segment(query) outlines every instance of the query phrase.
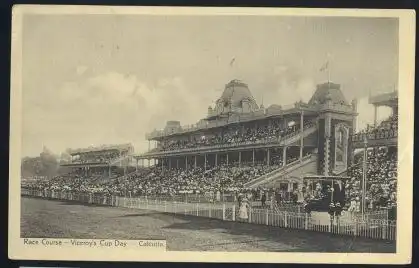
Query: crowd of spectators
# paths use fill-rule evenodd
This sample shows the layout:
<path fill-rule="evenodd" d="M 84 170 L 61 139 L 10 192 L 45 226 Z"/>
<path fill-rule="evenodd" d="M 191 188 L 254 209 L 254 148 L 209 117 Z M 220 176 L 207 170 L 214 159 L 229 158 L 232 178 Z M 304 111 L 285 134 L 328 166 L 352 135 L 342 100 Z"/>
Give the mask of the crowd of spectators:
<path fill-rule="evenodd" d="M 84 164 L 85 163 L 108 163 L 113 160 L 119 157 L 120 155 L 121 154 L 117 151 L 111 151 L 109 152 L 91 153 L 81 154 L 76 157 L 72 159 L 72 163 Z"/>
<path fill-rule="evenodd" d="M 221 165 L 205 171 L 201 168 L 187 170 L 177 169 L 165 170 L 158 168 L 147 168 L 141 169 L 134 173 L 109 182 L 105 184 L 100 184 L 92 177 L 88 177 L 78 174 L 70 174 L 66 176 L 58 176 L 51 180 L 47 181 L 40 181 L 34 184 L 24 186 L 41 190 L 62 190 L 79 192 L 84 193 L 103 193 L 119 195 L 143 196 L 164 195 L 174 195 L 187 193 L 192 194 L 204 194 L 218 191 L 230 193 L 244 191 L 243 185 L 247 182 L 280 167 L 276 165 L 269 166 L 263 165 L 238 167 Z"/>
<path fill-rule="evenodd" d="M 204 146 L 223 145 L 247 142 L 259 142 L 276 139 L 279 139 L 293 134 L 300 130 L 299 123 L 293 124 L 285 128 L 280 126 L 282 125 L 274 121 L 272 124 L 268 125 L 251 128 L 247 128 L 242 125 L 229 126 L 228 129 L 225 129 L 221 132 L 207 136 L 193 137 L 189 140 L 177 140 L 173 139 L 162 141 L 158 147 L 153 150 L 155 151 L 166 151 L 190 148 L 195 148 Z M 310 121 L 306 121 L 303 126 L 305 129 L 310 127 L 314 124 Z"/>
<path fill-rule="evenodd" d="M 364 137 L 371 140 L 379 139 L 394 138 L 398 136 L 398 115 L 396 114 L 391 116 L 387 119 L 383 121 L 377 126 L 376 127 L 369 125 L 358 133 L 353 136 L 353 140 L 356 141 L 363 141 Z"/>
<path fill-rule="evenodd" d="M 366 209 L 375 209 L 381 207 L 395 207 L 397 200 L 397 148 L 393 147 L 384 146 L 382 147 L 368 148 L 367 153 L 366 190 Z M 347 182 L 346 189 L 347 203 L 357 204 L 358 208 L 362 199 L 363 153 L 361 152 L 355 155 L 354 165 L 348 171 L 348 175 L 351 180 Z M 398 123 L 398 116 L 395 114 L 383 121 L 376 127 L 370 126 L 356 134 L 354 138 L 363 139 L 384 139 L 397 137 Z"/>
<path fill-rule="evenodd" d="M 392 207 L 396 206 L 397 196 L 397 151 L 392 148 L 384 147 L 367 150 L 367 159 L 366 186 L 366 208 L 373 210 L 380 207 Z M 355 157 L 355 166 L 349 170 L 348 174 L 351 178 L 346 187 L 347 203 L 354 202 L 360 202 L 362 194 L 362 184 L 363 168 L 362 163 L 363 153 Z"/>

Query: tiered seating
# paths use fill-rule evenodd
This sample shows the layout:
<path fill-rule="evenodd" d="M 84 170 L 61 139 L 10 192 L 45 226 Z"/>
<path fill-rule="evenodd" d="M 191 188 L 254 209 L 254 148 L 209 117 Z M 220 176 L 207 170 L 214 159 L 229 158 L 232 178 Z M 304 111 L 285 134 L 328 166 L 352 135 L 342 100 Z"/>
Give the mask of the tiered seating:
<path fill-rule="evenodd" d="M 179 170 L 175 169 L 163 171 L 162 169 L 154 168 L 148 168 L 142 169 L 137 172 L 126 177 L 122 180 L 111 181 L 106 184 L 99 184 L 89 178 L 74 174 L 57 177 L 52 180 L 34 185 L 30 186 L 37 189 L 65 190 L 81 192 L 90 192 L 95 193 L 99 192 L 125 195 L 129 193 L 132 195 L 170 195 L 184 193 L 204 193 L 214 191 L 234 192 L 243 190 L 244 183 L 278 168 L 277 164 L 269 166 L 257 166 L 231 167 L 221 166 L 205 171 L 200 168 L 188 170 Z"/>
<path fill-rule="evenodd" d="M 166 151 L 190 148 L 196 148 L 204 146 L 218 145 L 222 145 L 246 142 L 258 142 L 266 140 L 278 139 L 282 137 L 286 137 L 294 134 L 300 130 L 299 123 L 283 129 L 279 124 L 272 124 L 272 125 L 254 128 L 245 128 L 242 126 L 233 126 L 229 127 L 228 131 L 224 131 L 223 133 L 216 133 L 209 136 L 203 136 L 199 138 L 194 138 L 191 140 L 167 140 L 162 142 L 159 147 L 153 149 L 153 152 L 158 151 Z M 311 127 L 314 124 L 308 120 L 304 125 L 304 129 Z"/>
<path fill-rule="evenodd" d="M 361 141 L 363 140 L 365 136 L 370 140 L 379 139 L 383 139 L 396 138 L 398 135 L 398 116 L 396 115 L 392 115 L 387 119 L 383 121 L 376 127 L 370 126 L 368 125 L 366 129 L 362 130 L 358 133 L 354 135 L 353 140 L 354 141 Z"/>
<path fill-rule="evenodd" d="M 368 150 L 367 189 L 366 196 L 367 208 L 374 209 L 378 207 L 391 207 L 396 206 L 397 178 L 397 151 L 393 148 L 382 147 Z M 348 173 L 351 179 L 346 186 L 347 204 L 354 200 L 358 201 L 361 200 L 362 190 L 361 186 L 362 178 L 362 153 L 356 159 L 356 164 Z"/>

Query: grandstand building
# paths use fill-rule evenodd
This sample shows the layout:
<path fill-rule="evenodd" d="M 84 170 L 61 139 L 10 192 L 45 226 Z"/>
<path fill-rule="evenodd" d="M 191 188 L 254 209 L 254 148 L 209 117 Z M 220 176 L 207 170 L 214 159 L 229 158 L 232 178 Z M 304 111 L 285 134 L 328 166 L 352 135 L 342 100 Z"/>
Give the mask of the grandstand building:
<path fill-rule="evenodd" d="M 398 91 L 393 91 L 395 92 L 386 93 L 373 96 L 369 97 L 369 103 L 374 106 L 374 114 L 373 131 L 364 130 L 358 133 L 352 137 L 353 147 L 355 148 L 371 147 L 386 146 L 395 147 L 397 146 L 398 128 L 397 122 L 398 108 Z M 381 106 L 388 107 L 392 109 L 392 115 L 388 119 L 383 121 L 378 124 L 377 119 L 377 109 Z"/>
<path fill-rule="evenodd" d="M 104 178 L 108 178 L 115 174 L 116 176 L 125 174 L 131 160 L 131 156 L 134 152 L 134 147 L 130 144 L 122 144 L 118 145 L 106 145 L 95 147 L 72 149 L 69 153 L 71 157 L 71 162 L 60 165 L 63 167 L 67 167 L 84 174 L 88 177 L 97 174 Z"/>
<path fill-rule="evenodd" d="M 219 166 L 233 166 L 237 167 L 261 165 L 273 167 L 269 172 L 251 180 L 244 185 L 246 188 L 273 187 L 289 191 L 301 185 L 305 176 L 317 175 L 332 176 L 344 172 L 353 161 L 353 134 L 356 123 L 357 110 L 356 99 L 349 103 L 345 98 L 338 84 L 330 82 L 317 85 L 315 92 L 307 103 L 299 102 L 289 106 L 272 105 L 266 108 L 257 104 L 247 84 L 238 80 L 231 80 L 225 87 L 224 91 L 213 107 L 209 106 L 207 115 L 193 126 L 181 126 L 180 121 L 168 121 L 165 128 L 146 134 L 146 138 L 149 142 L 149 149 L 146 153 L 134 156 L 138 165 L 142 166 L 153 161 L 158 168 L 163 170 L 201 168 L 205 170 Z"/>

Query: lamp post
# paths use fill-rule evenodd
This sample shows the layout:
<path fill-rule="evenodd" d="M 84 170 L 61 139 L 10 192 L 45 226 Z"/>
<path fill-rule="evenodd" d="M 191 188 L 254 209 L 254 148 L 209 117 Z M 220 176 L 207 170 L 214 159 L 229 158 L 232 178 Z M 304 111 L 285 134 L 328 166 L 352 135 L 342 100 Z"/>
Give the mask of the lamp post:
<path fill-rule="evenodd" d="M 367 185 L 366 184 L 367 162 L 368 158 L 367 154 L 367 150 L 368 142 L 366 136 L 364 136 L 364 147 L 363 166 L 362 187 L 362 192 L 361 207 L 362 219 L 364 219 L 365 212 L 366 192 Z"/>

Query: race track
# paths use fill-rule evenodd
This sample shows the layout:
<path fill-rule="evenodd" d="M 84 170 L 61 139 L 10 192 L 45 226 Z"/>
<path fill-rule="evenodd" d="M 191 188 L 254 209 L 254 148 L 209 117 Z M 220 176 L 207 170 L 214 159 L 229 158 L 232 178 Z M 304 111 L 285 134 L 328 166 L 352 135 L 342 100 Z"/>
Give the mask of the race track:
<path fill-rule="evenodd" d="M 213 219 L 168 214 L 144 210 L 97 206 L 90 206 L 74 203 L 22 197 L 21 224 L 21 237 L 41 238 L 45 237 L 54 238 L 105 239 L 167 239 L 167 250 L 209 251 L 296 252 L 357 252 L 394 253 L 396 249 L 395 242 L 384 241 L 335 235 L 327 233 L 319 233 L 299 230 L 295 230 L 233 222 L 225 222 Z"/>

